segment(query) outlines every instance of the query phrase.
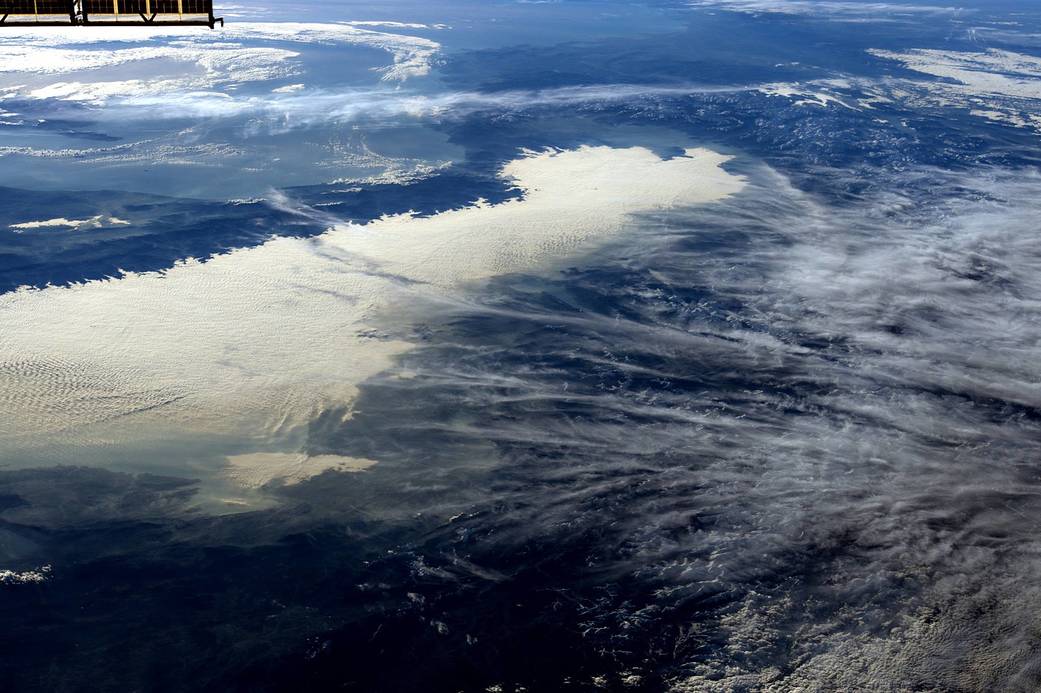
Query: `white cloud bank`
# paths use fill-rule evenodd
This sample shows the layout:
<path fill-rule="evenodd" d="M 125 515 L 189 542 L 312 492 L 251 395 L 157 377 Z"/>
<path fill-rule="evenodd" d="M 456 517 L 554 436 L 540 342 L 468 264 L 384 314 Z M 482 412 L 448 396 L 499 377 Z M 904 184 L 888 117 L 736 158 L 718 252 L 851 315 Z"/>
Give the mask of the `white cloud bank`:
<path fill-rule="evenodd" d="M 436 118 L 462 115 L 485 110 L 521 111 L 544 107 L 562 107 L 707 93 L 743 92 L 747 87 L 687 85 L 653 86 L 620 83 L 605 85 L 565 87 L 540 90 L 508 90 L 492 92 L 457 91 L 432 94 L 419 94 L 393 88 L 307 89 L 303 84 L 293 84 L 272 90 L 270 94 L 228 94 L 212 91 L 187 91 L 159 94 L 152 93 L 148 84 L 141 93 L 132 92 L 126 85 L 119 85 L 120 94 L 100 92 L 112 85 L 60 85 L 35 96 L 58 96 L 60 90 L 71 98 L 84 98 L 103 103 L 115 98 L 108 106 L 111 113 L 122 119 L 160 120 L 173 117 L 218 118 L 251 117 L 251 126 L 275 132 L 322 123 L 348 123 L 364 118 Z M 0 147 L 0 153 L 24 153 L 20 150 Z"/>
<path fill-rule="evenodd" d="M 804 85 L 788 83 L 773 83 L 760 87 L 756 90 L 769 96 L 776 96 L 793 99 L 795 106 L 815 106 L 827 108 L 832 104 L 855 110 L 857 109 L 845 101 L 827 91 L 817 88 L 814 83 Z"/>
<path fill-rule="evenodd" d="M 303 453 L 252 453 L 248 454 L 228 456 L 227 478 L 246 488 L 260 488 L 275 478 L 287 485 L 295 484 L 327 471 L 333 471 L 341 473 L 355 473 L 364 471 L 375 465 L 376 461 L 366 459 L 335 455 L 310 455 Z"/>
<path fill-rule="evenodd" d="M 0 586 L 11 585 L 41 584 L 49 578 L 52 570 L 51 566 L 46 565 L 34 570 L 18 572 L 5 569 L 0 571 Z"/>
<path fill-rule="evenodd" d="M 204 263 L 187 261 L 163 273 L 134 274 L 68 288 L 26 289 L 0 298 L 0 450 L 42 452 L 49 463 L 84 459 L 95 449 L 104 458 L 122 447 L 146 450 L 183 441 L 236 441 L 228 475 L 247 486 L 258 486 L 281 474 L 295 479 L 345 464 L 343 458 L 318 460 L 312 464 L 290 447 L 313 418 L 328 411 L 349 411 L 360 382 L 386 369 L 410 345 L 379 327 L 388 324 L 401 328 L 398 306 L 451 299 L 471 283 L 511 272 L 533 271 L 570 257 L 624 229 L 631 214 L 717 200 L 743 188 L 744 180 L 721 169 L 727 157 L 700 148 L 666 161 L 644 148 L 587 147 L 572 151 L 531 153 L 504 166 L 502 174 L 525 190 L 525 198 L 494 205 L 483 203 L 429 217 L 392 216 L 361 226 L 334 223 L 328 233 L 313 239 L 277 238 L 259 247 L 237 250 Z M 243 474 L 241 455 L 267 453 L 256 474 Z"/>
<path fill-rule="evenodd" d="M 989 50 L 985 52 L 964 52 L 924 49 L 901 52 L 878 50 L 869 51 L 872 55 L 901 63 L 908 69 L 943 79 L 931 82 L 913 82 L 909 100 L 913 105 L 966 107 L 975 115 L 1019 127 L 1029 127 L 1041 132 L 1041 58 L 1003 50 Z"/>
<path fill-rule="evenodd" d="M 378 49 L 390 54 L 393 63 L 375 68 L 386 82 L 398 82 L 428 74 L 440 44 L 429 39 L 346 24 L 320 23 L 235 23 L 220 31 L 202 31 L 189 27 L 109 27 L 102 35 L 71 28 L 12 28 L 0 36 L 0 75 L 75 75 L 77 80 L 43 84 L 33 78 L 33 85 L 15 91 L 30 98 L 55 98 L 101 104 L 114 97 L 175 94 L 203 91 L 219 95 L 224 87 L 245 83 L 279 79 L 299 74 L 298 52 L 287 47 L 295 44 L 348 45 Z M 106 70 L 130 64 L 151 66 L 150 77 L 110 79 Z M 284 44 L 280 47 L 256 45 L 260 42 Z"/>
<path fill-rule="evenodd" d="M 129 225 L 131 222 L 114 217 L 106 217 L 102 215 L 97 215 L 88 219 L 72 220 L 63 217 L 45 220 L 24 222 L 10 225 L 9 228 L 17 232 L 29 230 L 63 228 L 68 228 L 76 230 L 103 228 L 107 226 L 118 226 Z"/>

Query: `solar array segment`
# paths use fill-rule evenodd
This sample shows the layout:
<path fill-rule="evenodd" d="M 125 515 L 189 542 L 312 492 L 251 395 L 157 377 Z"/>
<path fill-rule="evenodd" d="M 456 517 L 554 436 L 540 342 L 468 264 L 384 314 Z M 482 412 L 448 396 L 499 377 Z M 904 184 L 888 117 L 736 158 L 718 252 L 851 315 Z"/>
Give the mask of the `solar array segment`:
<path fill-rule="evenodd" d="M 158 23 L 203 24 L 212 27 L 219 22 L 222 26 L 224 20 L 213 15 L 213 0 L 0 0 L 0 25 L 57 24 L 105 25 L 116 23 Z"/>
<path fill-rule="evenodd" d="M 88 15 L 111 14 L 175 14 L 179 15 L 188 14 L 210 14 L 213 10 L 212 0 L 83 0 L 85 9 Z"/>
<path fill-rule="evenodd" d="M 56 15 L 71 16 L 72 3 L 68 0 L 0 0 L 0 15 Z"/>

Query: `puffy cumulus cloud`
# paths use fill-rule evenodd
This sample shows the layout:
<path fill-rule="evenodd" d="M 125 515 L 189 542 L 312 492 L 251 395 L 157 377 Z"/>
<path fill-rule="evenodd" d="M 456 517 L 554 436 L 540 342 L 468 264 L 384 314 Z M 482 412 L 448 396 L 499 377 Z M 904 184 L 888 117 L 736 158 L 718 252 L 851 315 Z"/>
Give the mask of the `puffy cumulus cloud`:
<path fill-rule="evenodd" d="M 27 571 L 18 572 L 10 570 L 0 570 L 0 586 L 5 586 L 35 584 L 43 583 L 49 579 L 52 569 L 51 565 L 45 565 L 36 569 Z"/>
<path fill-rule="evenodd" d="M 595 148 L 529 153 L 504 167 L 502 175 L 522 188 L 525 197 L 494 205 L 482 202 L 429 217 L 394 216 L 359 226 L 341 224 L 332 214 L 283 202 L 286 207 L 332 227 L 325 235 L 313 239 L 277 238 L 255 248 L 237 250 L 204 263 L 187 261 L 163 273 L 134 275 L 70 287 L 20 291 L 0 296 L 0 314 L 6 327 L 0 340 L 0 448 L 50 460 L 107 460 L 151 446 L 157 459 L 172 440 L 211 441 L 211 449 L 230 451 L 232 476 L 254 487 L 285 471 L 295 480 L 332 468 L 348 469 L 355 462 L 330 456 L 294 456 L 311 421 L 333 410 L 348 418 L 359 383 L 383 370 L 412 345 L 379 326 L 401 306 L 418 301 L 453 302 L 468 285 L 496 276 L 548 267 L 620 233 L 632 214 L 717 200 L 741 189 L 744 180 L 721 169 L 727 157 L 699 149 L 665 161 L 646 149 Z M 243 460 L 256 462 L 256 475 L 242 472 Z"/>

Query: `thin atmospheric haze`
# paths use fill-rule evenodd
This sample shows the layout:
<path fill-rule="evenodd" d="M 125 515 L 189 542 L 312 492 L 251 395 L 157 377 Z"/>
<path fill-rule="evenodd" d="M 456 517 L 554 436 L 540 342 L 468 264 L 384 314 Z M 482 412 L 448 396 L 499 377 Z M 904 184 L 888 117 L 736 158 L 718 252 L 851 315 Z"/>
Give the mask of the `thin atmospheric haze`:
<path fill-rule="evenodd" d="M 1028 693 L 1041 690 L 1041 8 L 1034 0 L 302 0 L 214 3 L 223 25 L 128 22 L 0 22 L 0 692 L 353 691 L 367 693 Z"/>

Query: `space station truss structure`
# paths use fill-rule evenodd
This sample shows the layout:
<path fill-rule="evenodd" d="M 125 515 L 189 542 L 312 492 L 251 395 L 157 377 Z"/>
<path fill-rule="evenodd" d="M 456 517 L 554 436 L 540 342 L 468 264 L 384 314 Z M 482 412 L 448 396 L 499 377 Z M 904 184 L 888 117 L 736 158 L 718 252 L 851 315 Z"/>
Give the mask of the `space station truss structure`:
<path fill-rule="evenodd" d="M 218 23 L 223 26 L 223 18 L 214 16 L 213 0 L 0 0 L 0 26 L 96 26 L 149 25 L 188 25 L 213 27 Z"/>

